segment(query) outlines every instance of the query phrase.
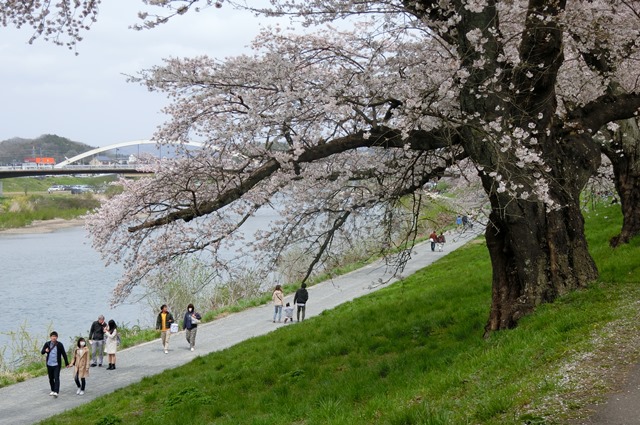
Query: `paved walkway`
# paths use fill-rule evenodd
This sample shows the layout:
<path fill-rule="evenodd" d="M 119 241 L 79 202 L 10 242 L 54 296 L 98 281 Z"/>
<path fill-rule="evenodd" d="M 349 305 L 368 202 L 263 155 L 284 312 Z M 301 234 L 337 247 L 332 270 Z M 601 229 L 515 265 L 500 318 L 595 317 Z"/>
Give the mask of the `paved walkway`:
<path fill-rule="evenodd" d="M 91 368 L 85 395 L 77 397 L 71 369 L 62 369 L 60 396 L 56 399 L 48 395 L 50 390 L 47 376 L 40 377 L 0 389 L 0 425 L 23 425 L 36 423 L 53 415 L 73 408 L 141 380 L 141 379 L 184 364 L 196 357 L 227 348 L 255 336 L 263 335 L 281 326 L 290 326 L 272 322 L 273 305 L 265 305 L 233 314 L 198 327 L 196 352 L 190 351 L 184 337 L 184 331 L 171 336 L 169 355 L 164 355 L 159 339 L 123 350 L 117 354 L 117 370 L 108 372 L 105 368 Z M 306 314 L 307 318 L 315 316 L 326 310 L 374 291 L 396 281 L 396 277 L 385 283 L 392 276 L 381 261 L 309 288 L 310 297 Z M 629 425 L 640 424 L 640 365 L 636 365 L 630 373 L 622 390 L 610 395 L 605 403 L 596 407 L 596 412 L 590 419 L 580 422 L 585 425 Z M 428 242 L 416 246 L 402 275 L 408 276 L 432 263 L 475 237 L 477 233 L 467 233 L 450 237 L 444 252 L 431 252 Z M 292 295 L 285 297 L 285 302 L 292 302 Z"/>
<path fill-rule="evenodd" d="M 264 305 L 233 314 L 206 324 L 199 325 L 195 352 L 190 351 L 183 332 L 171 336 L 169 354 L 164 354 L 159 339 L 123 350 L 117 354 L 117 370 L 108 372 L 105 368 L 91 368 L 84 396 L 77 396 L 71 369 L 62 369 L 60 395 L 56 398 L 48 396 L 50 390 L 47 377 L 40 377 L 0 389 L 0 424 L 13 425 L 33 424 L 53 415 L 75 407 L 138 381 L 144 378 L 187 363 L 195 357 L 224 349 L 256 336 L 263 335 L 285 324 L 272 323 L 273 305 Z M 374 291 L 396 281 L 381 261 L 309 288 L 309 300 L 306 312 L 306 318 L 315 316 L 326 310 Z M 429 242 L 416 246 L 402 274 L 408 276 L 423 268 L 474 238 L 480 229 L 476 231 L 450 236 L 444 252 L 431 252 Z M 285 297 L 285 302 L 292 302 L 293 294 Z"/>
<path fill-rule="evenodd" d="M 620 390 L 616 391 L 608 396 L 603 403 L 594 407 L 595 413 L 592 417 L 582 422 L 583 425 L 635 425 L 640 424 L 640 364 L 636 364 L 630 371 L 626 377 L 625 381 Z"/>

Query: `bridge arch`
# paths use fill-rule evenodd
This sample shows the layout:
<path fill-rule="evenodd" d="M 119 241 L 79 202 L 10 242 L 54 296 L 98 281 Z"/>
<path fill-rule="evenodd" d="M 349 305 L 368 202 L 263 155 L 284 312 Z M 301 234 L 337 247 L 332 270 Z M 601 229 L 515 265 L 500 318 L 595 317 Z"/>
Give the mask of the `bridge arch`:
<path fill-rule="evenodd" d="M 54 168 L 63 168 L 67 165 L 71 164 L 85 158 L 90 157 L 96 154 L 107 151 L 123 147 L 127 147 L 131 146 L 151 144 L 156 144 L 159 142 L 152 140 L 145 139 L 143 140 L 136 140 L 127 142 L 123 142 L 97 148 L 83 153 L 67 159 L 55 165 Z M 199 142 L 186 142 L 185 145 L 197 147 L 203 147 L 205 143 Z"/>

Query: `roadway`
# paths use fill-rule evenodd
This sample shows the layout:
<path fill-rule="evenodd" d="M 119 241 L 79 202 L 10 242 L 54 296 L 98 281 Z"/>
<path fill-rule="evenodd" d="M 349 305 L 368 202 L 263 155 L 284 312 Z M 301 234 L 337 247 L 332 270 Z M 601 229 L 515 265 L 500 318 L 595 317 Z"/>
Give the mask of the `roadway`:
<path fill-rule="evenodd" d="M 142 171 L 136 167 L 130 164 L 115 164 L 113 165 L 98 165 L 94 166 L 88 165 L 68 165 L 63 168 L 23 168 L 19 166 L 0 166 L 0 179 L 20 177 L 46 176 L 61 175 L 96 174 L 149 174 L 149 171 Z"/>

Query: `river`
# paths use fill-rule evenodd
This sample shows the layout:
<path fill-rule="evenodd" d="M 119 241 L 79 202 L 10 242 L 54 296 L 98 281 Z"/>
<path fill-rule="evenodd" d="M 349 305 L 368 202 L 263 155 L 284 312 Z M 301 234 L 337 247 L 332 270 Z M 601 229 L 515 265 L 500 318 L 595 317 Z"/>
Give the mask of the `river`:
<path fill-rule="evenodd" d="M 13 344 L 10 334 L 24 328 L 32 339 L 43 342 L 48 339 L 49 330 L 57 330 L 62 342 L 68 344 L 79 335 L 87 337 L 90 324 L 102 313 L 107 320 L 114 319 L 118 324 L 135 325 L 146 328 L 155 326 L 155 313 L 144 300 L 137 304 L 127 303 L 110 309 L 111 292 L 122 274 L 122 268 L 117 265 L 106 267 L 99 254 L 91 247 L 86 231 L 82 226 L 56 230 L 50 233 L 18 234 L 0 233 L 0 272 L 2 277 L 0 315 L 0 352 L 6 361 L 12 359 Z M 272 208 L 263 208 L 242 226 L 247 240 L 253 240 L 254 231 L 267 226 L 279 216 Z"/>
<path fill-rule="evenodd" d="M 100 314 L 119 323 L 152 327 L 152 314 L 146 304 L 126 304 L 110 309 L 109 304 L 111 292 L 123 270 L 117 266 L 105 267 L 98 253 L 91 248 L 85 228 L 74 227 L 58 230 L 50 233 L 28 234 L 0 234 L 0 271 L 2 278 L 2 302 L 0 310 L 0 349 L 5 349 L 4 360 L 10 360 L 13 344 L 9 334 L 24 327 L 33 339 L 43 342 L 48 339 L 49 329 L 58 331 L 62 342 L 67 344 L 75 336 L 86 335 L 93 320 Z"/>

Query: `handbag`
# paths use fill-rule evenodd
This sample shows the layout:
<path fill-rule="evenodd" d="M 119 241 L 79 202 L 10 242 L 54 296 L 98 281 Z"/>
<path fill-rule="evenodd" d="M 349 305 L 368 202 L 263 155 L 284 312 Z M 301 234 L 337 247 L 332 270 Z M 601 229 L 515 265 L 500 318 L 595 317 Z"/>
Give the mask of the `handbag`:
<path fill-rule="evenodd" d="M 197 324 L 201 323 L 201 320 L 194 316 L 192 316 L 191 319 L 191 323 L 193 324 Z"/>
<path fill-rule="evenodd" d="M 179 327 L 177 323 L 171 323 L 170 328 L 170 333 L 177 333 L 179 331 Z"/>

